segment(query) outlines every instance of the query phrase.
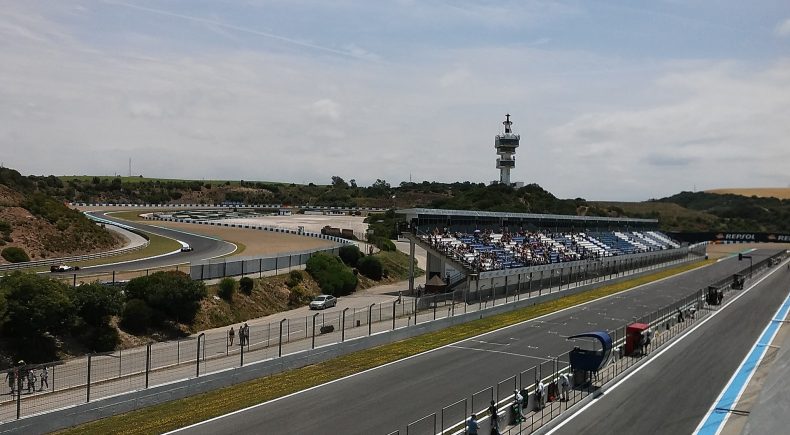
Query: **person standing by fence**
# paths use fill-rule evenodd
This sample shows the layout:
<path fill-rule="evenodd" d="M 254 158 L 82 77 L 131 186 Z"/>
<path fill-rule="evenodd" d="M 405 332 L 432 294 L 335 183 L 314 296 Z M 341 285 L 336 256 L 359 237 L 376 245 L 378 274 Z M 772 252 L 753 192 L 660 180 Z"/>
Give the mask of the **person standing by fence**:
<path fill-rule="evenodd" d="M 228 332 L 228 346 L 232 346 L 233 344 L 234 339 L 235 335 L 235 331 L 233 326 L 231 326 Z"/>
<path fill-rule="evenodd" d="M 40 384 L 39 391 L 43 391 L 45 384 L 47 389 L 49 389 L 48 380 L 48 367 L 44 366 L 41 371 L 40 376 Z"/>

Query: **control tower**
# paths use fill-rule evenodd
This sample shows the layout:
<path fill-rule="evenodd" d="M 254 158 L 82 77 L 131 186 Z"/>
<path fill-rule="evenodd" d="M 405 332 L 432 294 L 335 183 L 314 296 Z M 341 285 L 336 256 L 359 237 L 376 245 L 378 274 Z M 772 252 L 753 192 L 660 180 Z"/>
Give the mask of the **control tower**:
<path fill-rule="evenodd" d="M 504 127 L 504 133 L 495 137 L 495 147 L 499 156 L 496 161 L 496 166 L 500 171 L 500 184 L 511 185 L 510 176 L 510 170 L 515 167 L 515 159 L 514 155 L 519 144 L 520 136 L 512 133 L 511 127 L 512 123 L 509 118 L 511 116 L 507 113 L 506 119 L 503 123 Z"/>

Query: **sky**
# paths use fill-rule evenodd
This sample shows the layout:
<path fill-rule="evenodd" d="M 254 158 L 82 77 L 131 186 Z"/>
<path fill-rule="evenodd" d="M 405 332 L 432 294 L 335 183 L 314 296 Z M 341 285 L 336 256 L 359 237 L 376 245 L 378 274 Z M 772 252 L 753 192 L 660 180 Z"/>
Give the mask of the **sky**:
<path fill-rule="evenodd" d="M 539 184 L 559 197 L 630 201 L 660 198 L 684 191 L 729 187 L 790 187 L 790 1 L 731 0 L 581 1 L 445 1 L 175 0 L 37 1 L 0 0 L 0 164 L 29 175 L 128 175 L 130 158 L 132 174 L 163 178 L 252 180 L 328 184 L 334 174 L 366 186 L 381 178 L 393 185 L 409 180 L 490 182 L 499 179 L 493 142 L 508 112 L 521 139 L 511 180 Z"/>

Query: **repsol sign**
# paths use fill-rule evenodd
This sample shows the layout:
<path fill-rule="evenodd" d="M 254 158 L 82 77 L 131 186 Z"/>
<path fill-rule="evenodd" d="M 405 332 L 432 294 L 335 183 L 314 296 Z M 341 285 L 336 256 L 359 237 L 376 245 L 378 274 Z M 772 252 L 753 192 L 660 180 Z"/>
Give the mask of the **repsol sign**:
<path fill-rule="evenodd" d="M 770 233 L 724 232 L 696 232 L 694 233 L 668 233 L 668 235 L 674 239 L 684 242 L 695 243 L 707 241 L 720 242 L 769 242 L 790 243 L 790 234 Z"/>

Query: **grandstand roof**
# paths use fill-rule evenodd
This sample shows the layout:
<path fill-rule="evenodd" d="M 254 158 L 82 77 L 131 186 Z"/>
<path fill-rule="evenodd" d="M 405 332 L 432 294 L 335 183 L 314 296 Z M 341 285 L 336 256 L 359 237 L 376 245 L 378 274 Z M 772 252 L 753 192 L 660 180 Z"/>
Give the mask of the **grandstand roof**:
<path fill-rule="evenodd" d="M 504 219 L 505 218 L 534 220 L 544 220 L 602 222 L 621 223 L 658 223 L 657 219 L 624 218 L 616 217 L 581 216 L 571 215 L 546 214 L 526 213 L 498 212 L 466 210 L 431 209 L 423 208 L 412 208 L 410 209 L 402 209 L 396 210 L 396 213 L 404 215 L 408 218 L 412 217 L 427 216 L 447 216 Z"/>

